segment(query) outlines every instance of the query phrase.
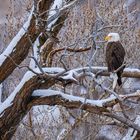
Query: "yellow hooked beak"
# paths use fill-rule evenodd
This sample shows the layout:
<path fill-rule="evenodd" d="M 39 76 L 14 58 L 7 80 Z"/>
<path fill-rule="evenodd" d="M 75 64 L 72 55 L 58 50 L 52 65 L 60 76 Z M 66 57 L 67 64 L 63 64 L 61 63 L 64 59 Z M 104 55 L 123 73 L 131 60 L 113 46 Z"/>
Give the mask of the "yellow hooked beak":
<path fill-rule="evenodd" d="M 111 38 L 111 36 L 106 36 L 105 39 L 105 41 L 109 41 Z"/>

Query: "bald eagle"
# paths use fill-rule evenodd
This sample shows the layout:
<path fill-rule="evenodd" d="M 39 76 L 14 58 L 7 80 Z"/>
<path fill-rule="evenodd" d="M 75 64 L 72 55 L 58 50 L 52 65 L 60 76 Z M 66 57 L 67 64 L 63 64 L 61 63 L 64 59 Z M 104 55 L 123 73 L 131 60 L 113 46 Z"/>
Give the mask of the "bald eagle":
<path fill-rule="evenodd" d="M 123 64 L 125 55 L 125 51 L 120 41 L 120 37 L 118 33 L 109 33 L 105 38 L 106 41 L 108 42 L 106 48 L 106 59 L 108 70 L 108 71 L 112 73 L 116 70 Z M 116 77 L 116 85 L 118 82 L 119 87 L 122 83 L 121 76 L 123 72 L 124 66 L 123 68 L 119 70 L 116 74 L 117 74 Z"/>

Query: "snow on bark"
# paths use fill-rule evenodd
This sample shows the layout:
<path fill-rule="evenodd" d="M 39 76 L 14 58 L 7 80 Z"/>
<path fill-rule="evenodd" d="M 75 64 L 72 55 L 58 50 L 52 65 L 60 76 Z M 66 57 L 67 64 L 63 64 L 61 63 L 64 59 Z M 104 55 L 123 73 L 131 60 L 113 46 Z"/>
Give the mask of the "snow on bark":
<path fill-rule="evenodd" d="M 58 95 L 62 96 L 63 98 L 68 100 L 71 101 L 77 101 L 77 102 L 79 101 L 83 103 L 83 104 L 85 103 L 90 104 L 94 106 L 103 107 L 103 104 L 111 101 L 117 98 L 114 96 L 113 95 L 106 99 L 100 100 L 93 100 L 87 99 L 80 97 L 75 96 L 66 94 L 60 91 L 57 91 L 49 89 L 47 90 L 37 90 L 33 92 L 32 96 L 47 97 L 51 96 Z"/>
<path fill-rule="evenodd" d="M 27 21 L 16 35 L 12 40 L 8 46 L 5 50 L 0 56 L 0 64 L 1 66 L 7 57 L 8 56 L 13 52 L 15 51 L 15 47 L 24 34 L 26 34 L 26 32 L 30 24 L 31 19 L 33 14 L 34 8 L 34 6 L 31 11 L 31 13 Z M 22 45 L 21 47 L 23 47 Z"/>
<path fill-rule="evenodd" d="M 85 100 L 85 98 L 78 97 L 66 94 L 63 93 L 59 91 L 47 90 L 38 90 L 33 93 L 33 96 L 39 96 L 46 97 L 55 95 L 59 95 L 66 99 L 70 101 L 80 101 L 81 103 L 85 103 L 85 101 L 90 104 L 94 106 L 103 107 L 104 104 L 116 99 L 115 95 L 114 97 L 113 95 L 106 99 L 102 100 L 88 100 L 90 99 Z M 36 69 L 33 69 L 35 73 L 32 73 L 34 72 L 29 71 L 25 74 L 23 78 L 19 84 L 7 99 L 1 104 L 0 109 L 0 114 L 8 107 L 12 104 L 12 102 L 14 99 L 16 95 L 27 81 L 29 81 L 32 77 L 36 75 L 35 72 L 36 73 L 41 74 L 40 70 L 38 68 L 34 68 Z M 76 77 L 78 77 L 80 73 L 82 73 L 86 71 L 84 70 L 89 70 L 89 67 L 82 67 L 84 68 L 73 69 L 63 74 L 61 77 L 64 80 L 72 80 L 76 81 Z M 64 69 L 59 67 L 53 67 L 49 68 L 45 67 L 47 68 L 43 68 L 43 71 L 51 76 L 55 76 L 60 73 L 64 72 Z M 127 95 L 127 97 L 139 96 L 140 92 L 139 94 L 140 91 L 137 91 L 136 94 L 131 94 Z M 131 72 L 135 72 L 135 71 L 139 72 L 140 70 L 136 69 L 128 69 L 124 71 L 127 71 L 129 74 L 130 70 Z M 96 69 L 107 69 L 104 67 L 92 67 L 93 71 Z M 124 98 L 126 96 L 121 95 L 120 94 L 120 98 Z"/>
<path fill-rule="evenodd" d="M 63 2 L 63 0 L 55 0 L 54 3 L 50 9 L 48 19 L 52 16 L 54 16 L 59 10 L 62 6 Z M 51 29 L 52 26 L 54 25 L 58 18 L 57 18 L 51 22 L 48 26 L 48 30 Z"/>
<path fill-rule="evenodd" d="M 38 59 L 38 50 L 39 52 L 38 47 L 40 43 L 39 42 L 39 36 L 34 43 L 33 48 L 33 56 L 34 54 L 33 58 L 34 56 L 37 61 Z M 32 58 L 29 65 L 29 67 L 33 69 L 36 68 L 36 64 L 34 60 Z"/>
<path fill-rule="evenodd" d="M 65 74 L 68 74 L 66 76 L 62 76 L 62 78 L 66 80 L 69 79 L 76 81 L 77 81 L 74 77 L 79 74 L 74 70 L 71 70 Z"/>
<path fill-rule="evenodd" d="M 2 84 L 0 84 L 0 106 L 2 103 L 2 88 L 3 88 Z"/>
<path fill-rule="evenodd" d="M 35 74 L 29 71 L 24 75 L 24 76 L 20 83 L 19 84 L 7 99 L 1 104 L 0 109 L 0 114 L 7 108 L 12 105 L 12 101 L 13 101 L 16 95 L 27 81 L 32 78 Z"/>
<path fill-rule="evenodd" d="M 12 105 L 12 101 L 13 101 L 16 95 L 27 81 L 28 81 L 34 76 L 36 75 L 32 72 L 30 71 L 26 72 L 26 73 L 19 84 L 7 99 L 1 104 L 0 109 L 0 114 L 7 108 Z M 51 74 L 61 72 L 64 70 L 61 68 L 44 68 L 44 70 L 43 68 L 44 72 L 53 73 Z M 39 69 L 37 68 L 33 70 L 35 71 L 35 72 L 39 74 L 41 73 Z"/>

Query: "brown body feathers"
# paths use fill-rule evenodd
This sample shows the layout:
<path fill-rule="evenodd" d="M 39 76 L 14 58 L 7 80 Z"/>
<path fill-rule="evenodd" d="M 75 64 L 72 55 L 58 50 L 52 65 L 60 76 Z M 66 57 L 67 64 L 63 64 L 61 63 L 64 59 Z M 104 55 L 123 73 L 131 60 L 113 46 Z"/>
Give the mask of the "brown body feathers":
<path fill-rule="evenodd" d="M 125 51 L 122 45 L 119 41 L 115 42 L 108 42 L 106 49 L 106 60 L 108 68 L 109 73 L 110 72 L 114 72 L 113 71 L 118 69 L 123 63 L 124 61 Z M 117 72 L 118 80 L 118 82 L 117 80 L 119 86 L 122 84 L 121 77 L 124 68 L 123 68 Z"/>

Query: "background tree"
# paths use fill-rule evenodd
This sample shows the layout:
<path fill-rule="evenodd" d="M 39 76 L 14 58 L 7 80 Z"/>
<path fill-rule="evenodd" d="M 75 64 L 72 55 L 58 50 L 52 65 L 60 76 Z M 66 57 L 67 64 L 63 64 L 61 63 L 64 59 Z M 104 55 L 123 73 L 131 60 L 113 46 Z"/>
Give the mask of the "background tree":
<path fill-rule="evenodd" d="M 127 53 L 127 67 L 138 67 L 139 65 L 136 60 L 138 58 L 139 32 L 135 29 L 138 29 L 138 17 L 137 6 L 132 6 L 132 1 L 111 1 L 109 0 L 105 2 L 99 1 L 84 1 L 72 0 L 68 2 L 57 0 L 42 0 L 39 2 L 34 0 L 33 5 L 29 13 L 27 22 L 22 26 L 20 30 L 0 56 L 0 81 L 3 85 L 0 92 L 2 97 L 0 109 L 0 133 L 1 139 L 11 139 L 21 122 L 16 137 L 22 138 L 21 133 L 24 133 L 23 128 L 28 128 L 31 134 L 26 136 L 27 138 L 46 139 L 61 139 L 75 137 L 80 137 L 75 134 L 77 125 L 78 126 L 84 129 L 77 134 L 83 133 L 82 139 L 94 139 L 103 134 L 102 131 L 105 127 L 114 125 L 119 127 L 120 136 L 126 134 L 124 138 L 133 137 L 140 131 L 138 109 L 139 88 L 130 87 L 130 90 L 126 89 L 126 85 L 132 80 L 125 78 L 123 88 L 118 89 L 116 93 L 110 89 L 110 85 L 112 82 L 106 77 L 100 77 L 103 76 L 109 76 L 106 70 L 104 59 L 104 49 L 105 43 L 103 39 L 107 32 L 114 31 L 119 32 L 122 36 L 122 40 L 126 47 Z M 5 94 L 7 86 L 6 86 L 8 76 L 9 78 L 17 69 L 23 70 L 21 76 L 21 81 L 15 86 L 14 84 L 15 89 L 8 95 Z M 56 127 L 56 129 L 49 133 L 49 128 L 47 128 L 48 132 L 43 131 L 39 136 L 37 123 L 44 122 L 43 116 L 44 116 L 50 127 Z M 140 71 L 137 69 L 126 68 L 122 77 L 127 77 L 140 78 Z M 38 105 L 48 105 L 53 107 L 45 106 L 45 115 L 41 114 L 43 109 L 33 108 L 24 121 L 22 121 L 25 115 L 29 112 L 32 107 Z M 29 59 L 21 65 L 21 62 L 26 59 L 27 57 Z M 42 116 L 37 118 L 35 112 Z M 51 135 L 53 131 L 55 131 L 55 135 Z M 54 119 L 53 123 L 48 121 Z M 81 20 L 77 20 L 79 16 Z M 114 134 L 116 130 L 111 132 Z"/>

